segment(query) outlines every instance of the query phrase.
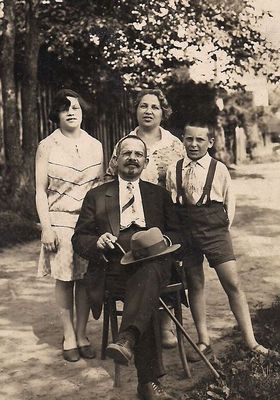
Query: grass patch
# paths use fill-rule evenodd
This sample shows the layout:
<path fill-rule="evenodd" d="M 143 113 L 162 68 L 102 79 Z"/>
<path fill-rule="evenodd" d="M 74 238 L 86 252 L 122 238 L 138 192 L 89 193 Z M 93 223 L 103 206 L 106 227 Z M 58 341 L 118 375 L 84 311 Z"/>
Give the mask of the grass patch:
<path fill-rule="evenodd" d="M 238 342 L 237 336 L 234 340 L 235 344 L 228 350 L 223 358 L 211 360 L 221 375 L 221 379 L 211 381 L 207 380 L 200 382 L 199 387 L 192 391 L 184 395 L 183 399 L 188 400 L 222 400 L 226 399 L 231 400 L 280 400 L 280 359 L 276 355 L 268 356 L 255 355 L 251 352 L 245 349 L 244 345 Z M 275 300 L 270 308 L 266 309 L 260 308 L 256 313 L 254 320 L 255 333 L 258 341 L 272 350 L 280 352 L 280 297 Z"/>
<path fill-rule="evenodd" d="M 26 242 L 35 239 L 40 238 L 40 230 L 38 226 L 35 222 L 31 221 L 12 211 L 0 211 L 0 248 L 6 247 L 14 244 L 19 243 Z"/>

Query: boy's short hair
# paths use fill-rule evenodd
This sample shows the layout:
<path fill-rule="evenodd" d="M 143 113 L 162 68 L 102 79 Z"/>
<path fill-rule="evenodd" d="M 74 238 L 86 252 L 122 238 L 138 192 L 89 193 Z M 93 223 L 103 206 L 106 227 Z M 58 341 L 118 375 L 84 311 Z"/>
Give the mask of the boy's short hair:
<path fill-rule="evenodd" d="M 71 103 L 67 97 L 70 97 L 77 98 L 83 113 L 83 114 L 87 112 L 90 108 L 89 104 L 76 92 L 70 89 L 62 89 L 58 91 L 53 100 L 51 108 L 49 115 L 49 119 L 53 122 L 57 124 L 59 123 L 59 113 L 61 112 L 69 109 Z"/>
<path fill-rule="evenodd" d="M 145 143 L 141 138 L 136 135 L 128 135 L 119 140 L 118 144 L 117 142 L 116 151 L 116 157 L 118 157 L 120 153 L 121 149 L 121 146 L 124 141 L 128 139 L 134 139 L 139 141 L 143 144 L 144 148 L 144 154 L 146 159 L 147 157 L 147 147 Z"/>
<path fill-rule="evenodd" d="M 209 140 L 210 139 L 215 138 L 215 125 L 212 123 L 208 122 L 194 121 L 190 121 L 192 122 L 188 122 L 184 125 L 183 136 L 184 138 L 185 132 L 187 127 L 192 126 L 190 127 L 207 128 L 208 130 L 207 135 Z"/>

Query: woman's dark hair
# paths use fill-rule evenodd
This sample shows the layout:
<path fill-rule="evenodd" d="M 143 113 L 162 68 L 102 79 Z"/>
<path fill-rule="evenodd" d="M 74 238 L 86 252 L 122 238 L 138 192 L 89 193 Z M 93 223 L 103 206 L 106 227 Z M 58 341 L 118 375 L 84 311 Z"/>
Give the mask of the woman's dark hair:
<path fill-rule="evenodd" d="M 160 105 L 162 109 L 162 120 L 165 121 L 169 118 L 172 113 L 172 109 L 163 93 L 160 89 L 142 89 L 137 95 L 135 102 L 135 109 L 137 110 L 138 107 L 142 99 L 145 95 L 154 95 L 158 98 Z"/>
<path fill-rule="evenodd" d="M 58 124 L 59 122 L 59 114 L 61 111 L 65 111 L 69 109 L 71 103 L 67 97 L 70 97 L 77 98 L 81 107 L 83 114 L 87 112 L 90 108 L 89 104 L 76 92 L 70 89 L 62 89 L 58 91 L 53 100 L 51 108 L 49 115 L 49 119 L 53 122 Z"/>

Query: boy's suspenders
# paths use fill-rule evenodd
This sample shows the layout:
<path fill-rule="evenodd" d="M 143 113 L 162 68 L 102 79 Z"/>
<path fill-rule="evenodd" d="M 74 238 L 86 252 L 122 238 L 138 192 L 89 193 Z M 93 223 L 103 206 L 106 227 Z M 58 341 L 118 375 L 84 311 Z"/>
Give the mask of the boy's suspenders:
<path fill-rule="evenodd" d="M 207 175 L 205 184 L 203 188 L 203 192 L 202 195 L 196 204 L 196 206 L 200 206 L 202 205 L 205 198 L 206 196 L 206 201 L 204 204 L 209 204 L 211 200 L 210 199 L 210 194 L 214 176 L 216 168 L 217 162 L 218 161 L 212 158 L 211 159 L 211 160 Z M 181 159 L 177 162 L 176 167 L 176 175 L 177 197 L 177 202 L 179 205 L 179 200 L 180 196 L 182 196 L 183 202 L 184 205 L 188 204 L 184 189 L 183 190 L 182 181 L 182 168 L 184 159 Z"/>
<path fill-rule="evenodd" d="M 177 196 L 176 200 L 177 204 L 180 204 L 179 199 L 181 196 L 183 200 L 183 204 L 187 204 L 187 200 L 184 189 L 183 190 L 182 183 L 182 169 L 184 158 L 183 158 L 179 160 L 178 161 L 176 165 L 176 182 L 177 192 Z"/>
<path fill-rule="evenodd" d="M 198 201 L 196 205 L 199 206 L 201 206 L 202 205 L 205 198 L 206 196 L 206 202 L 203 204 L 209 204 L 211 200 L 210 198 L 210 194 L 212 186 L 214 176 L 216 168 L 217 162 L 218 161 L 212 158 L 211 159 L 211 160 L 208 171 L 205 184 L 203 190 L 202 196 L 201 197 Z"/>

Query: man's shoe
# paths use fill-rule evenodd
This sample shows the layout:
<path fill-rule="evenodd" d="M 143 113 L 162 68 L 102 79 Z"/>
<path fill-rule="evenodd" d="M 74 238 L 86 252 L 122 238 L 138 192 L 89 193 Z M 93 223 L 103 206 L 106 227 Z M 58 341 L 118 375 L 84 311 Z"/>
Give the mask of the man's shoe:
<path fill-rule="evenodd" d="M 137 389 L 137 393 L 140 399 L 143 400 L 175 400 L 175 398 L 171 396 L 167 393 L 165 391 L 162 387 L 158 382 L 148 382 L 150 383 L 140 384 L 139 382 Z"/>
<path fill-rule="evenodd" d="M 123 365 L 128 365 L 128 364 L 132 357 L 133 353 L 134 341 L 128 336 L 124 336 L 119 338 L 119 340 L 115 343 L 113 343 L 109 344 L 106 350 L 106 355 L 110 358 L 111 358 L 117 363 Z"/>
<path fill-rule="evenodd" d="M 161 339 L 162 347 L 165 349 L 170 349 L 176 347 L 178 343 L 177 341 L 177 337 L 175 335 L 172 330 L 168 329 L 162 329 L 161 334 Z"/>

